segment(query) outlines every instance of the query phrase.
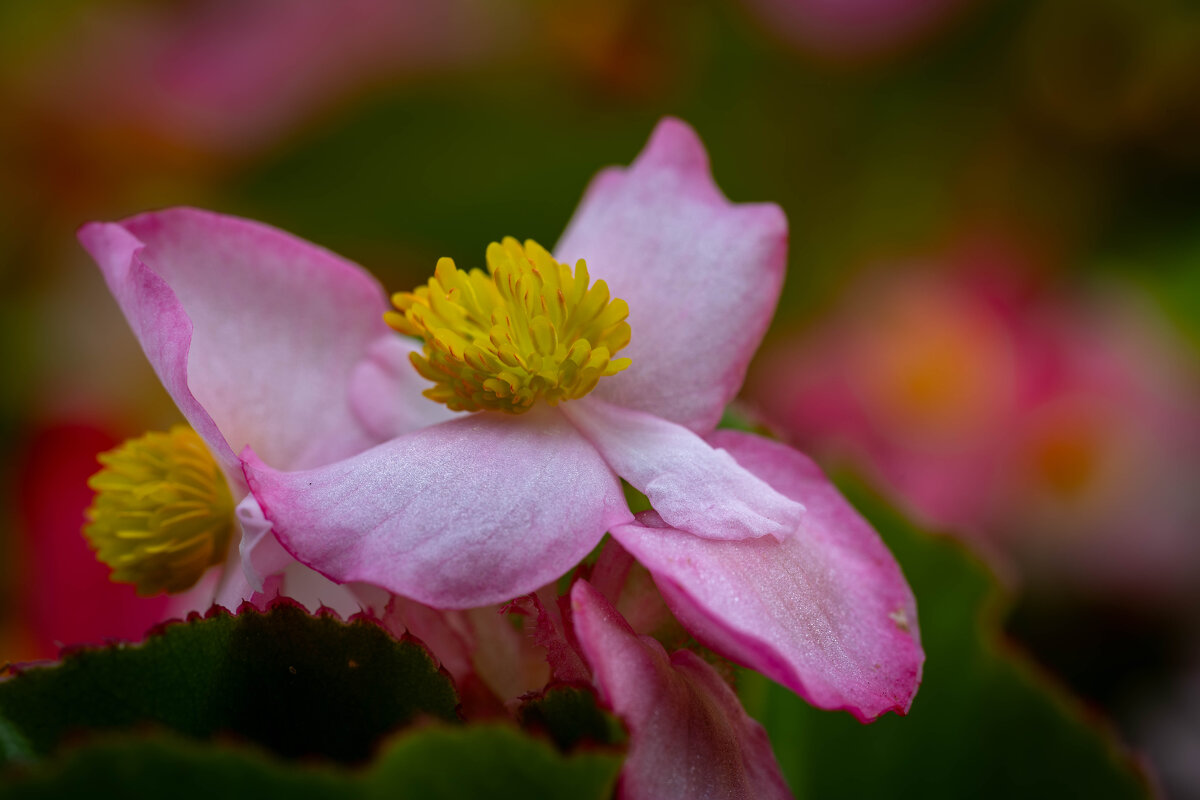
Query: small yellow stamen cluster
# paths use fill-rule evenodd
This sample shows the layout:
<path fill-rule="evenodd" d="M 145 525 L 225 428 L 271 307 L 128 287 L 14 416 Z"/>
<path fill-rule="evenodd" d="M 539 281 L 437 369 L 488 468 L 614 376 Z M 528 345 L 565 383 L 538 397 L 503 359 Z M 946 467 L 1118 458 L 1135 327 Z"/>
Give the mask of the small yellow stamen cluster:
<path fill-rule="evenodd" d="M 419 373 L 436 384 L 423 394 L 458 411 L 494 410 L 517 414 L 527 412 L 540 397 L 552 405 L 588 394 L 600 379 L 629 367 L 630 359 L 612 357 L 630 342 L 627 303 L 611 297 L 603 279 L 590 286 L 585 260 L 578 260 L 574 273 L 531 239 L 523 245 L 509 236 L 500 243 L 491 243 L 486 252 L 488 272 L 459 270 L 450 258 L 441 258 L 428 285 L 392 297 L 396 310 L 385 315 L 386 322 L 398 332 L 424 339 L 423 355 L 414 353 L 411 358 Z"/>
<path fill-rule="evenodd" d="M 84 533 L 100 560 L 112 569 L 111 580 L 135 585 L 139 595 L 184 591 L 196 583 L 207 568 L 223 560 L 235 529 L 234 504 L 227 482 L 201 438 L 189 428 L 178 425 L 166 433 L 149 433 L 98 456 L 103 468 L 87 482 L 96 494 L 86 514 Z"/>

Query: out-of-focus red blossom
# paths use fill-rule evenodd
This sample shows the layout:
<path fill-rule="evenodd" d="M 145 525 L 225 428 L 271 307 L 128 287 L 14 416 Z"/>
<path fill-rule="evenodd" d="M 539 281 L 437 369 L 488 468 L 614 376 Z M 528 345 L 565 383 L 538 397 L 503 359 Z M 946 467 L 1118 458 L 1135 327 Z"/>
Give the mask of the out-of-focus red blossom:
<path fill-rule="evenodd" d="M 96 643 L 112 638 L 140 641 L 147 629 L 165 618 L 167 597 L 139 598 L 132 586 L 110 582 L 108 567 L 98 561 L 81 533 L 85 511 L 93 497 L 85 481 L 100 468 L 96 456 L 119 442 L 109 431 L 90 423 L 50 424 L 33 433 L 17 462 L 19 545 L 24 551 L 12 562 L 26 565 L 20 574 L 10 576 L 16 582 L 18 641 L 8 643 L 13 649 L 0 652 L 0 662 L 57 657 L 61 645 Z"/>
<path fill-rule="evenodd" d="M 1103 296 L 1069 297 L 1017 277 L 1021 270 L 990 253 L 972 249 L 942 260 L 939 265 L 900 264 L 864 277 L 827 318 L 808 331 L 777 342 L 758 363 L 747 394 L 776 425 L 806 448 L 867 472 L 927 524 L 952 529 L 1035 581 L 1064 581 L 1084 590 L 1101 588 L 1147 599 L 1194 591 L 1194 574 L 1200 563 L 1200 501 L 1191 485 L 1200 466 L 1200 392 L 1193 363 L 1149 308 L 1139 305 L 1125 288 Z"/>
<path fill-rule="evenodd" d="M 854 60 L 887 55 L 914 43 L 947 23 L 969 0 L 746 0 L 748 4 L 775 33 L 800 50 L 818 56 L 835 60 Z"/>
<path fill-rule="evenodd" d="M 336 2 L 253 0 L 193 0 L 184 3 L 120 5 L 90 12 L 36 63 L 25 65 L 24 100 L 69 125 L 118 134 L 123 140 L 194 151 L 235 154 L 257 149 L 346 94 L 405 75 L 455 68 L 483 57 L 504 42 L 518 16 L 477 0 L 343 0 Z"/>

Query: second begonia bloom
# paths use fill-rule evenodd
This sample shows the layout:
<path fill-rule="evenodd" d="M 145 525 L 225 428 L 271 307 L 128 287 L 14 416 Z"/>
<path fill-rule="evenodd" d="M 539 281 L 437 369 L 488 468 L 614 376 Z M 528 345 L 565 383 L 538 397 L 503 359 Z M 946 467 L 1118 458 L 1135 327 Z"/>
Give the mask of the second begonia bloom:
<path fill-rule="evenodd" d="M 688 125 L 668 118 L 630 168 L 602 171 L 590 188 L 552 256 L 569 264 L 583 258 L 587 270 L 627 304 L 632 337 L 620 356 L 631 359 L 599 379 L 588 395 L 532 404 L 520 414 L 480 410 L 401 435 L 344 459 L 298 471 L 248 447 L 242 455 L 247 482 L 282 545 L 295 557 L 337 582 L 364 581 L 439 608 L 464 608 L 508 600 L 554 580 L 580 561 L 608 531 L 647 564 L 679 619 L 713 649 L 775 678 L 823 708 L 846 708 L 863 720 L 908 707 L 920 678 L 922 658 L 913 597 L 890 554 L 811 464 L 785 447 L 751 436 L 713 432 L 770 320 L 783 281 L 787 222 L 779 208 L 768 204 L 731 204 L 713 184 L 704 148 Z M 655 510 L 635 520 L 623 496 L 621 478 L 647 495 Z M 368 400 L 365 418 L 386 413 L 381 404 Z"/>
<path fill-rule="evenodd" d="M 411 348 L 390 333 L 380 318 L 387 304 L 381 287 L 360 268 L 324 250 L 262 224 L 186 207 L 145 214 L 116 223 L 90 223 L 79 230 L 79 239 L 96 263 L 165 389 L 225 475 L 238 508 L 240 556 L 235 548 L 225 568 L 176 601 L 173 613 L 207 609 L 213 601 L 233 610 L 260 590 L 266 577 L 281 576 L 271 592 L 282 592 L 313 607 L 324 603 L 351 612 L 358 606 L 346 592 L 299 565 L 278 546 L 245 484 L 236 451 L 251 444 L 278 465 L 300 469 L 342 458 L 399 433 L 450 416 L 443 407 L 419 401 L 419 377 L 390 366 L 402 362 Z"/>

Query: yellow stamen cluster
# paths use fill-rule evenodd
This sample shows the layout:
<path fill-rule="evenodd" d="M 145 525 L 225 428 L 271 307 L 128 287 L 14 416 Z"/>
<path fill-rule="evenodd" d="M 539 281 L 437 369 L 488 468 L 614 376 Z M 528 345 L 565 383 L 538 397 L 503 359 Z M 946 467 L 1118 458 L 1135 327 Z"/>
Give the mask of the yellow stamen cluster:
<path fill-rule="evenodd" d="M 235 529 L 234 504 L 227 482 L 201 438 L 189 428 L 178 425 L 166 433 L 149 433 L 98 456 L 103 468 L 87 482 L 96 494 L 86 514 L 84 533 L 100 560 L 112 569 L 111 580 L 135 585 L 139 595 L 184 591 L 196 583 L 207 568 L 223 560 Z"/>
<path fill-rule="evenodd" d="M 600 279 L 590 286 L 585 260 L 578 260 L 574 272 L 530 239 L 523 244 L 508 236 L 500 243 L 491 243 L 486 252 L 487 270 L 460 271 L 449 257 L 440 259 L 427 285 L 391 298 L 398 311 L 388 312 L 384 319 L 395 331 L 424 339 L 423 355 L 414 353 L 411 358 L 419 373 L 436 384 L 423 394 L 458 411 L 496 410 L 516 414 L 527 412 L 540 397 L 552 405 L 588 394 L 600 379 L 629 367 L 630 359 L 612 357 L 630 342 L 627 304 L 619 298 L 611 298 L 606 283 Z"/>

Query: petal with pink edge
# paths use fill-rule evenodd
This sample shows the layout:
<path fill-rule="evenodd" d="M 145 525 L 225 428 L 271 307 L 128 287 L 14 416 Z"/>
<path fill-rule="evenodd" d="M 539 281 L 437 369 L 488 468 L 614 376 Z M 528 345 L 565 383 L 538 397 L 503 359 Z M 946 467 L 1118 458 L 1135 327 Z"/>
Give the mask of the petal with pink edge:
<path fill-rule="evenodd" d="M 804 506 L 787 497 L 739 464 L 728 452 L 714 447 L 687 428 L 646 413 L 612 405 L 589 397 L 561 404 L 562 413 L 588 438 L 615 472 L 647 496 L 658 513 L 674 527 L 704 538 L 729 540 L 771 536 L 781 540 L 791 535 L 801 524 Z"/>
<path fill-rule="evenodd" d="M 238 482 L 241 472 L 235 453 L 248 444 L 275 467 L 294 469 L 313 466 L 353 454 L 379 441 L 366 430 L 351 408 L 348 391 L 351 374 L 373 340 L 392 335 L 381 320 L 387 303 L 380 287 L 364 270 L 320 248 L 262 224 L 193 209 L 179 208 L 134 217 L 118 223 L 90 223 L 79 230 L 79 240 L 96 261 L 155 370 L 184 415 Z"/>
<path fill-rule="evenodd" d="M 746 467 L 784 493 L 805 503 L 806 513 L 799 533 L 781 543 L 769 538 L 734 542 L 705 540 L 668 527 L 654 511 L 639 515 L 637 522 L 612 529 L 613 536 L 649 568 L 673 612 L 697 639 L 721 654 L 758 671 L 794 691 L 819 708 L 846 709 L 865 722 L 888 711 L 907 712 L 920 681 L 924 655 L 920 645 L 914 597 L 893 558 L 874 531 L 809 459 L 788 447 L 748 434 L 721 430 L 711 437 Z"/>
<path fill-rule="evenodd" d="M 594 393 L 602 399 L 655 414 L 705 434 L 711 431 L 742 384 L 746 368 L 770 321 L 783 283 L 788 227 L 782 211 L 773 204 L 733 204 L 726 200 L 711 178 L 707 155 L 695 132 L 682 121 L 667 118 L 658 125 L 642 153 L 628 169 L 609 169 L 596 176 L 554 251 L 557 259 L 571 264 L 583 257 L 593 278 L 606 280 L 612 295 L 628 301 L 633 340 L 621 354 L 633 359 L 629 369 L 601 381 Z"/>
<path fill-rule="evenodd" d="M 764 729 L 747 715 L 732 691 L 706 662 L 684 649 L 669 656 L 657 641 L 649 637 L 638 637 L 601 594 L 584 581 L 577 581 L 571 592 L 573 619 L 578 640 L 592 668 L 601 699 L 630 727 L 630 748 L 619 781 L 619 796 L 629 800 L 744 798 L 748 800 L 792 797 L 781 775 Z"/>
<path fill-rule="evenodd" d="M 244 454 L 246 477 L 281 543 L 298 559 L 338 582 L 364 581 L 437 608 L 467 608 L 509 600 L 553 581 L 581 560 L 611 526 L 632 520 L 617 479 L 587 441 L 555 410 L 541 407 L 519 417 L 487 412 L 465 416 L 395 439 L 343 461 L 307 471 L 279 473 L 263 464 L 251 451 Z"/>

